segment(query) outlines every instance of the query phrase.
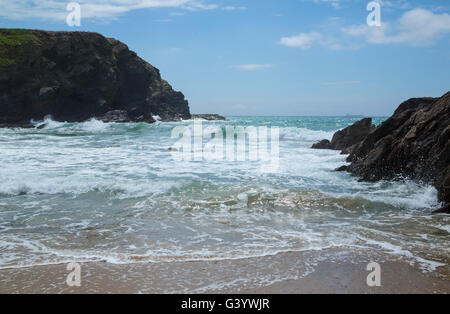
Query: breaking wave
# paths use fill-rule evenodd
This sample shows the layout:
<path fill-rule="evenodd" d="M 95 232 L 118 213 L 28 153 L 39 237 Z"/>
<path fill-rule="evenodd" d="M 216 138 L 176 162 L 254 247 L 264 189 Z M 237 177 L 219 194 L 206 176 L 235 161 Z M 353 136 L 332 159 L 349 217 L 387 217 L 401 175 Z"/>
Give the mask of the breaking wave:
<path fill-rule="evenodd" d="M 349 122 L 331 118 L 233 118 L 227 122 L 202 122 L 229 125 L 279 126 L 280 130 L 280 167 L 277 173 L 262 173 L 260 164 L 253 162 L 175 162 L 168 148 L 176 141 L 170 137 L 173 126 L 190 125 L 189 121 L 174 123 L 159 122 L 151 125 L 143 123 L 106 123 L 94 119 L 81 123 L 58 122 L 47 118 L 42 121 L 33 121 L 34 129 L 0 129 L 0 152 L 2 163 L 0 170 L 0 252 L 0 268 L 46 264 L 77 260 L 81 261 L 104 260 L 116 263 L 228 259 L 270 255 L 288 251 L 320 250 L 332 247 L 357 247 L 376 248 L 390 254 L 396 254 L 420 263 L 427 269 L 435 269 L 448 263 L 450 237 L 448 216 L 429 214 L 438 206 L 436 189 L 406 180 L 397 182 L 358 182 L 358 178 L 333 170 L 345 162 L 345 157 L 334 151 L 309 149 L 312 143 L 325 138 L 330 139 L 335 132 Z"/>

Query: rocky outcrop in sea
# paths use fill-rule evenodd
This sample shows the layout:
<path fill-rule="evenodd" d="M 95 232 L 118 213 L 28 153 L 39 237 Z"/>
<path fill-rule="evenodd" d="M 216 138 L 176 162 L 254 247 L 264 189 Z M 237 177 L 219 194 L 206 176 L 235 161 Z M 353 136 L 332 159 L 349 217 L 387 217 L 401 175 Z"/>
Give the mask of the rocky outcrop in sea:
<path fill-rule="evenodd" d="M 372 132 L 359 144 L 353 150 L 347 160 L 352 163 L 346 170 L 360 176 L 366 180 L 375 181 L 385 179 L 394 179 L 400 177 L 406 177 L 427 184 L 435 185 L 439 192 L 439 199 L 446 203 L 450 203 L 450 92 L 439 98 L 417 98 L 411 99 L 401 104 L 392 117 L 385 121 Z"/>
<path fill-rule="evenodd" d="M 159 70 L 139 57 L 122 42 L 96 33 L 84 32 L 59 32 L 27 30 L 0 29 L 0 126 L 27 126 L 31 119 L 39 120 L 50 114 L 55 120 L 74 122 L 95 118 L 108 122 L 155 122 L 153 117 L 157 116 L 166 121 L 174 121 L 191 118 L 188 104 L 183 94 L 173 90 L 169 83 L 161 78 Z"/>
<path fill-rule="evenodd" d="M 371 120 L 365 119 L 343 130 L 336 133 L 331 142 L 322 141 L 312 148 L 343 149 L 343 153 L 350 154 L 346 160 L 352 164 L 336 169 L 340 171 L 347 171 L 359 176 L 368 181 L 389 180 L 407 178 L 426 184 L 430 184 L 436 187 L 439 193 L 439 198 L 445 205 L 439 212 L 450 212 L 450 92 L 439 98 L 414 98 L 402 103 L 391 117 L 376 128 L 371 125 Z"/>
<path fill-rule="evenodd" d="M 216 114 L 193 114 L 191 115 L 192 119 L 197 120 L 216 121 L 224 121 L 228 120 L 224 117 L 220 115 Z"/>
<path fill-rule="evenodd" d="M 313 145 L 312 148 L 317 149 L 326 149 L 341 150 L 345 153 L 349 153 L 355 146 L 365 139 L 367 135 L 375 129 L 375 125 L 372 124 L 372 118 L 365 118 L 346 128 L 335 133 L 331 141 L 325 139 Z"/>

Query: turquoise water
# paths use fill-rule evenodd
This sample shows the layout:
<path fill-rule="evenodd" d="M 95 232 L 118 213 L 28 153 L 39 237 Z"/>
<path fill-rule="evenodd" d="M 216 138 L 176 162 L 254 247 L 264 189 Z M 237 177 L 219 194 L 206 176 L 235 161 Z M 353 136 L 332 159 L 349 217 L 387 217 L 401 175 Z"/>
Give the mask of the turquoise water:
<path fill-rule="evenodd" d="M 0 129 L 0 268 L 5 268 L 78 261 L 106 261 L 117 263 L 229 259 L 268 255 L 289 251 L 318 250 L 334 247 L 357 248 L 366 247 L 407 258 L 429 270 L 448 268 L 450 231 L 448 215 L 430 215 L 438 206 L 436 189 L 408 181 L 367 183 L 346 173 L 332 171 L 345 163 L 345 157 L 336 151 L 310 149 L 312 144 L 324 138 L 331 139 L 334 132 L 351 124 L 360 118 L 332 117 L 231 117 L 229 122 L 202 122 L 203 127 L 249 126 L 279 128 L 279 167 L 274 171 L 266 172 L 263 160 L 228 161 L 224 160 L 176 161 L 170 148 L 178 141 L 171 136 L 175 127 L 185 126 L 193 130 L 192 122 L 144 124 L 140 123 L 114 124 L 93 120 L 82 123 L 64 123 L 47 120 L 44 129 Z M 375 118 L 374 123 L 380 124 L 385 118 Z"/>

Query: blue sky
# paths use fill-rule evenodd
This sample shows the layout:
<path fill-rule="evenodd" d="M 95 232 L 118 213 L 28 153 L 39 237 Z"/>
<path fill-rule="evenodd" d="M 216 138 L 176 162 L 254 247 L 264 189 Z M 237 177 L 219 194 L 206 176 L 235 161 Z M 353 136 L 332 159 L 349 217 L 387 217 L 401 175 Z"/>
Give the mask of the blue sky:
<path fill-rule="evenodd" d="M 450 90 L 450 4 L 448 0 L 380 0 L 382 27 L 369 27 L 366 22 L 368 0 L 81 0 L 81 27 L 69 27 L 65 20 L 68 13 L 65 9 L 69 1 L 51 0 L 0 0 L 0 27 L 57 30 L 95 31 L 122 41 L 143 58 L 161 70 L 162 76 L 176 89 L 184 93 L 194 113 L 218 113 L 228 115 L 341 115 L 345 114 L 390 115 L 402 101 L 412 97 L 439 96 Z"/>

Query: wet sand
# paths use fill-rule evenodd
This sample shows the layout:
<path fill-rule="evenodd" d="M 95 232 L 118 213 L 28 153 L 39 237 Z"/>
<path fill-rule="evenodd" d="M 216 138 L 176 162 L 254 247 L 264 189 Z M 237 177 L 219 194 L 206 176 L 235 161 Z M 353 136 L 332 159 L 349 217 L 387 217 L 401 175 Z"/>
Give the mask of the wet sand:
<path fill-rule="evenodd" d="M 67 264 L 38 266 L 16 269 L 8 269 L 0 270 L 0 293 L 227 293 L 272 294 L 284 293 L 291 294 L 318 293 L 429 293 L 450 294 L 449 270 L 448 265 L 434 272 L 423 272 L 418 264 L 412 265 L 408 261 L 377 252 L 370 251 L 338 250 L 331 249 L 326 251 L 290 252 L 269 256 L 231 260 L 182 262 L 140 263 L 123 265 L 111 264 L 105 262 L 85 263 L 81 264 L 81 287 L 69 287 L 66 283 L 67 275 L 71 272 L 66 269 Z M 381 287 L 369 287 L 366 282 L 369 272 L 366 268 L 369 262 L 378 262 L 381 267 Z"/>

